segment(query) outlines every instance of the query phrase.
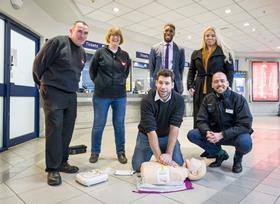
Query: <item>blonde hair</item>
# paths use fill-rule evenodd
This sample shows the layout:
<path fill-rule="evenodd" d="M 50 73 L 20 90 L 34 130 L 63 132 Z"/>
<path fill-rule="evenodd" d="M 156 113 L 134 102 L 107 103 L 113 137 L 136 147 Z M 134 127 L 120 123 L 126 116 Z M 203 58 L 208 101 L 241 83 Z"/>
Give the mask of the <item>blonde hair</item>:
<path fill-rule="evenodd" d="M 207 46 L 205 40 L 205 33 L 210 30 L 214 32 L 216 37 L 216 43 L 222 50 L 225 57 L 225 62 L 233 63 L 234 53 L 232 49 L 224 43 L 222 37 L 218 31 L 214 26 L 209 26 L 203 31 L 202 40 L 202 45 L 201 45 L 204 50 Z"/>
<path fill-rule="evenodd" d="M 119 27 L 113 27 L 109 29 L 107 33 L 105 38 L 107 43 L 109 44 L 111 35 L 119 35 L 120 37 L 120 46 L 123 42 L 123 36 L 121 31 Z"/>

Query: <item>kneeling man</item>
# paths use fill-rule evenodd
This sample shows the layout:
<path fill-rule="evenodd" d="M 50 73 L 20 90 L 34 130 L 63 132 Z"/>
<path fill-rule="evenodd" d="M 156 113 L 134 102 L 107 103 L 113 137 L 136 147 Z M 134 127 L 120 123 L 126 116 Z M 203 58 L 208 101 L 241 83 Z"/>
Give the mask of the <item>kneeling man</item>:
<path fill-rule="evenodd" d="M 183 97 L 173 90 L 174 86 L 174 74 L 171 70 L 166 69 L 158 71 L 156 78 L 156 89 L 152 89 L 143 99 L 141 103 L 141 119 L 138 127 L 139 131 L 137 137 L 136 145 L 132 160 L 132 166 L 135 171 L 139 172 L 142 163 L 150 160 L 153 154 L 157 161 L 165 165 L 170 165 L 174 166 L 179 165 L 183 165 L 183 157 L 180 148 L 180 144 L 177 139 L 179 132 L 179 128 L 183 120 L 184 109 L 185 107 Z"/>

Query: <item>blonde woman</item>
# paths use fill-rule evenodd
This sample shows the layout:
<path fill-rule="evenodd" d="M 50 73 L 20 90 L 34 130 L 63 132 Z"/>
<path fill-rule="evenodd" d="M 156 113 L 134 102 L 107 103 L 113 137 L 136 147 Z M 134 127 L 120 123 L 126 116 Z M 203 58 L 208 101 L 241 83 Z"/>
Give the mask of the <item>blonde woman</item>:
<path fill-rule="evenodd" d="M 126 101 L 126 80 L 128 76 L 131 64 L 130 58 L 127 52 L 123 51 L 120 46 L 123 42 L 123 36 L 119 27 L 111 27 L 106 34 L 106 39 L 107 45 L 97 50 L 90 66 L 90 76 L 95 85 L 95 89 L 93 98 L 94 118 L 92 132 L 92 144 L 90 162 L 93 163 L 97 162 L 101 149 L 101 143 L 103 131 L 106 123 L 109 108 L 111 105 L 112 111 L 112 120 L 114 128 L 116 151 L 119 162 L 123 164 L 128 162 L 125 153 L 125 123 Z"/>
<path fill-rule="evenodd" d="M 233 65 L 233 53 L 231 49 L 224 43 L 221 37 L 213 26 L 209 26 L 204 30 L 202 38 L 202 45 L 200 49 L 193 52 L 191 57 L 191 61 L 190 68 L 188 72 L 187 85 L 189 92 L 193 97 L 193 110 L 194 124 L 194 128 L 196 128 L 196 117 L 203 99 L 205 95 L 212 91 L 211 83 L 213 74 L 217 72 L 222 72 L 226 74 L 228 80 L 231 88 L 232 84 L 234 70 Z"/>

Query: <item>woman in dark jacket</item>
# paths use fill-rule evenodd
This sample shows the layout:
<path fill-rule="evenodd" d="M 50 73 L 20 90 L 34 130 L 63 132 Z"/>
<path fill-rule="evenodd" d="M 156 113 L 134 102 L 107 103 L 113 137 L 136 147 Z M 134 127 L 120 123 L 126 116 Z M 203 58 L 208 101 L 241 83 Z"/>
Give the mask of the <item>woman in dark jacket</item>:
<path fill-rule="evenodd" d="M 225 45 L 221 38 L 217 34 L 217 32 L 214 27 L 210 26 L 205 29 L 203 33 L 202 42 L 202 48 L 193 52 L 191 57 L 191 61 L 190 68 L 188 72 L 187 84 L 187 88 L 189 92 L 193 97 L 193 108 L 194 128 L 196 128 L 196 119 L 199 108 L 203 100 L 204 96 L 212 91 L 211 83 L 212 79 L 212 75 L 217 72 L 221 72 L 225 73 L 230 84 L 230 88 L 232 86 L 233 74 L 234 70 L 233 65 L 233 52 L 229 47 Z"/>
<path fill-rule="evenodd" d="M 92 144 L 90 162 L 93 163 L 97 162 L 101 149 L 101 143 L 103 131 L 106 123 L 109 107 L 111 106 L 113 115 L 112 120 L 114 128 L 116 148 L 117 157 L 120 163 L 127 163 L 127 159 L 125 155 L 125 123 L 126 101 L 126 80 L 128 76 L 131 64 L 131 61 L 127 52 L 124 51 L 118 46 L 123 43 L 123 37 L 121 31 L 118 27 L 114 27 L 108 30 L 106 37 L 107 45 L 97 50 L 90 66 L 90 76 L 95 85 L 95 89 L 93 98 L 94 118 L 92 132 Z"/>

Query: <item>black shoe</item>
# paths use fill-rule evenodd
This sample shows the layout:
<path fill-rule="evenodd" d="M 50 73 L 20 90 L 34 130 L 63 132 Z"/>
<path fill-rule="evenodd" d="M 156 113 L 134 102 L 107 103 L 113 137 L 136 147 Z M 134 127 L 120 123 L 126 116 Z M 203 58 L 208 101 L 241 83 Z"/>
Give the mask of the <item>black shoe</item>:
<path fill-rule="evenodd" d="M 200 156 L 201 157 L 212 158 L 216 158 L 216 156 L 211 155 L 210 156 L 208 152 L 204 151 Z"/>
<path fill-rule="evenodd" d="M 120 163 L 125 164 L 127 163 L 127 159 L 125 155 L 125 153 L 121 152 L 123 153 L 118 153 L 117 156 Z"/>
<path fill-rule="evenodd" d="M 209 155 L 205 150 L 201 155 L 200 153 L 200 157 L 207 157 Z"/>
<path fill-rule="evenodd" d="M 233 167 L 232 168 L 232 172 L 237 173 L 243 172 L 242 171 L 242 165 L 241 161 L 234 161 Z"/>
<path fill-rule="evenodd" d="M 61 184 L 62 183 L 61 178 L 61 177 L 58 171 L 50 171 L 49 173 L 48 171 L 47 180 L 48 185 L 53 186 L 57 186 Z"/>
<path fill-rule="evenodd" d="M 210 164 L 209 167 L 213 167 L 211 168 L 216 167 L 220 167 L 223 161 L 228 159 L 229 157 L 226 151 L 224 151 L 224 153 L 220 155 L 217 156 L 215 161 Z"/>
<path fill-rule="evenodd" d="M 72 166 L 67 162 L 65 162 L 60 168 L 60 172 L 69 173 L 75 173 L 79 171 L 79 168 L 76 166 Z"/>
<path fill-rule="evenodd" d="M 100 154 L 92 153 L 91 154 L 89 161 L 91 163 L 96 163 L 98 161 L 99 155 Z"/>
<path fill-rule="evenodd" d="M 239 152 L 236 151 L 234 157 L 234 161 L 232 169 L 232 172 L 237 173 L 243 172 L 242 171 L 242 162 L 243 154 Z"/>

